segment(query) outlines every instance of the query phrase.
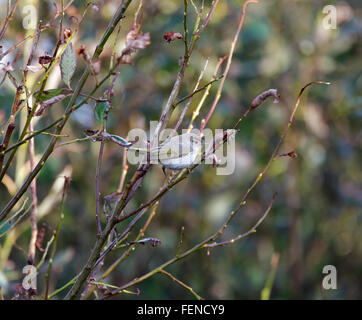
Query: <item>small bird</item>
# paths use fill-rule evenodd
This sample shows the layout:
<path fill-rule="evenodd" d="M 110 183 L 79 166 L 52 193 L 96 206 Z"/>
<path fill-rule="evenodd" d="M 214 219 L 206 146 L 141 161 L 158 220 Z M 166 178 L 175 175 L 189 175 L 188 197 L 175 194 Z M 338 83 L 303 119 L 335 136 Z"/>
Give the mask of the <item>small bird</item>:
<path fill-rule="evenodd" d="M 214 163 L 218 163 L 214 151 L 224 142 L 225 136 L 227 141 L 228 141 L 235 136 L 235 130 L 225 130 L 223 137 L 216 138 L 208 137 L 202 137 L 198 134 L 191 132 L 167 138 L 164 142 L 148 151 L 145 149 L 130 148 L 127 150 L 145 152 L 149 152 L 150 156 L 149 158 L 152 163 L 157 163 L 162 165 L 163 169 L 176 170 L 180 170 L 189 168 L 196 164 L 201 163 L 202 157 L 203 155 L 203 159 L 212 158 Z"/>
<path fill-rule="evenodd" d="M 172 170 L 181 170 L 187 168 L 189 168 L 200 161 L 201 157 L 202 141 L 201 137 L 196 134 L 191 133 L 184 134 L 172 137 L 164 142 L 158 147 L 154 149 L 151 149 L 151 159 L 154 159 L 155 157 L 164 168 Z"/>

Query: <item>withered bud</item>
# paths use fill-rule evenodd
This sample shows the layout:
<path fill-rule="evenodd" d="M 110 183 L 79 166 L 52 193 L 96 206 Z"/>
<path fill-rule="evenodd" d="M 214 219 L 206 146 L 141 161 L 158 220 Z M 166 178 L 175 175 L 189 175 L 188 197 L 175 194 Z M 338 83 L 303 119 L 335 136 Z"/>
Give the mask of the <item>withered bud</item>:
<path fill-rule="evenodd" d="M 78 50 L 77 49 L 77 54 L 87 60 L 88 60 L 88 53 L 85 46 L 83 45 L 82 44 Z"/>
<path fill-rule="evenodd" d="M 64 28 L 63 32 L 63 36 L 64 40 L 68 39 L 72 34 L 72 30 L 68 27 L 67 27 L 65 28 Z"/>
<path fill-rule="evenodd" d="M 39 56 L 38 60 L 39 64 L 43 65 L 46 64 L 50 63 L 52 61 L 52 57 L 48 55 L 42 55 L 44 56 Z"/>
<path fill-rule="evenodd" d="M 294 150 L 286 154 L 288 155 L 288 156 L 292 158 L 296 158 L 298 156 L 296 152 Z"/>
<path fill-rule="evenodd" d="M 269 96 L 274 96 L 275 99 L 274 99 L 273 103 L 279 103 L 280 95 L 277 90 L 278 89 L 270 89 L 266 91 L 265 91 L 260 94 L 255 98 L 254 99 L 251 104 L 251 109 L 253 110 L 260 106 Z"/>
<path fill-rule="evenodd" d="M 97 130 L 88 129 L 84 130 L 84 132 L 87 136 L 91 136 L 95 135 L 98 131 L 98 130 Z"/>
<path fill-rule="evenodd" d="M 165 32 L 163 36 L 166 41 L 166 42 L 170 43 L 170 42 L 175 40 L 178 39 L 182 39 L 184 38 L 182 34 L 178 33 L 170 32 Z"/>
<path fill-rule="evenodd" d="M 297 153 L 293 150 L 287 153 L 283 153 L 279 155 L 280 157 L 287 156 L 291 158 L 297 158 L 298 154 L 297 156 Z"/>

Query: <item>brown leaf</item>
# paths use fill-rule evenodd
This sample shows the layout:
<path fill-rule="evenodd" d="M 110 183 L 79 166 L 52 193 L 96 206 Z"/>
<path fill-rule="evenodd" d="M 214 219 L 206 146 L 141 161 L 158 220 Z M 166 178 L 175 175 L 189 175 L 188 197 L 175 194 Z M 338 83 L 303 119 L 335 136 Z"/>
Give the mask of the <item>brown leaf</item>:
<path fill-rule="evenodd" d="M 150 35 L 149 33 L 143 34 L 142 32 L 138 32 L 134 30 L 132 30 L 127 34 L 126 41 L 126 46 L 129 47 L 129 50 L 134 51 L 132 52 L 142 49 L 146 48 L 150 43 Z"/>
<path fill-rule="evenodd" d="M 140 30 L 140 25 L 133 25 L 132 30 L 127 34 L 126 39 L 126 47 L 124 50 L 121 58 L 123 63 L 131 63 L 131 55 L 135 52 L 139 50 L 145 49 L 151 42 L 150 41 L 150 35 L 149 33 L 143 34 Z"/>
<path fill-rule="evenodd" d="M 48 55 L 42 55 L 44 56 L 39 56 L 38 60 L 39 64 L 43 65 L 46 64 L 50 63 L 52 61 L 52 57 Z"/>
<path fill-rule="evenodd" d="M 179 33 L 169 32 L 165 32 L 163 37 L 166 41 L 166 42 L 170 43 L 170 42 L 175 40 L 178 39 L 183 39 L 183 35 Z"/>

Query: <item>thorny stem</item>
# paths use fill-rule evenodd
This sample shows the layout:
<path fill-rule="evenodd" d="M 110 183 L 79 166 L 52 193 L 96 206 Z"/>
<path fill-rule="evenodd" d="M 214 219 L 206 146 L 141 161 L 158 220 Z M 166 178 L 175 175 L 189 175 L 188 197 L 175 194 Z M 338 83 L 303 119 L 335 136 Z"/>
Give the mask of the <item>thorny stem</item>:
<path fill-rule="evenodd" d="M 208 64 L 209 59 L 207 59 L 198 79 L 193 91 L 191 94 L 179 100 L 174 106 L 176 106 L 184 101 L 188 99 L 188 100 L 185 106 L 177 123 L 174 129 L 176 131 L 177 131 L 182 122 L 184 117 L 187 112 L 192 100 L 193 96 L 198 92 L 204 89 L 210 84 L 213 82 L 210 82 L 201 88 L 200 89 L 198 88 Z M 215 80 L 217 79 L 212 79 Z"/>

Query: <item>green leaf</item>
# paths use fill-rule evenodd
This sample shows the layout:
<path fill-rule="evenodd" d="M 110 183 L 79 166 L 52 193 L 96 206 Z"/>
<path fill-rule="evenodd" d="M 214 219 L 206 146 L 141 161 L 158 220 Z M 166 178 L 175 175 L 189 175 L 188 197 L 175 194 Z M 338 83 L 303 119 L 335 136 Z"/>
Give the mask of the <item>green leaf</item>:
<path fill-rule="evenodd" d="M 44 90 L 40 95 L 40 92 L 35 93 L 36 100 L 39 102 L 43 102 L 53 98 L 70 90 L 61 88 L 60 89 L 56 89 Z"/>
<path fill-rule="evenodd" d="M 61 75 L 64 82 L 70 87 L 70 82 L 76 68 L 76 57 L 72 47 L 72 44 L 70 43 L 62 54 L 60 63 Z"/>
<path fill-rule="evenodd" d="M 109 103 L 106 101 L 101 102 L 97 103 L 95 110 L 95 116 L 98 122 L 103 125 L 105 124 L 105 118 L 109 109 Z"/>

